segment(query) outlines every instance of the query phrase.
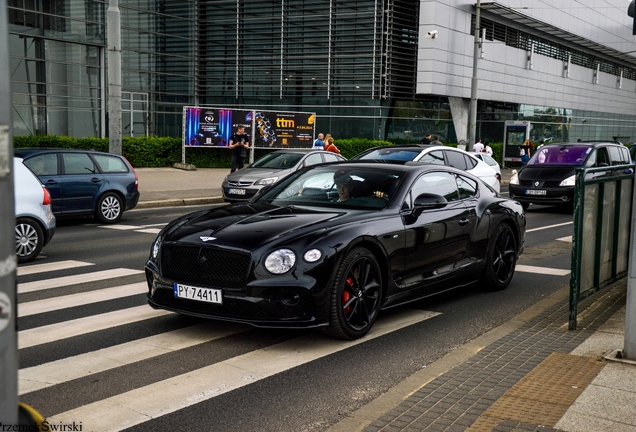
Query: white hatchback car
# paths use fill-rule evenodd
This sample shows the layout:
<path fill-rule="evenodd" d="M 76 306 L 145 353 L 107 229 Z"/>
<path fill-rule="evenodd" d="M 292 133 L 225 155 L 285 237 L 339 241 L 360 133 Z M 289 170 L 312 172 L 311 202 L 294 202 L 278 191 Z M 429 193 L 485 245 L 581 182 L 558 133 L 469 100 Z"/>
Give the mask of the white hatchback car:
<path fill-rule="evenodd" d="M 481 179 L 483 182 L 492 187 L 495 191 L 500 192 L 500 175 L 498 176 L 496 171 L 486 163 L 465 151 L 450 147 L 426 144 L 424 145 L 400 145 L 375 147 L 365 151 L 353 157 L 351 160 L 373 160 L 396 161 L 413 161 L 422 163 L 442 165 L 450 166 L 470 173 Z"/>
<path fill-rule="evenodd" d="M 21 158 L 14 157 L 13 171 L 14 175 L 15 215 L 16 219 L 15 234 L 15 246 L 19 264 L 33 261 L 43 248 L 51 239 L 55 233 L 56 219 L 52 212 L 50 195 L 48 191 L 41 183 L 37 176 L 24 165 Z"/>

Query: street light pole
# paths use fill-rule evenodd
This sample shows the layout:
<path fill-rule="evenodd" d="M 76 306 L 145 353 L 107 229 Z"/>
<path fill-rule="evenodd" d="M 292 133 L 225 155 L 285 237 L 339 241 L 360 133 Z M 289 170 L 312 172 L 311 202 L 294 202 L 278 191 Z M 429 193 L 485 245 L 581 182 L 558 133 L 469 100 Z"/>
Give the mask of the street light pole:
<path fill-rule="evenodd" d="M 471 97 L 469 119 L 469 151 L 471 150 L 476 141 L 477 104 L 478 82 L 478 62 L 480 55 L 481 44 L 480 37 L 481 30 L 480 29 L 480 0 L 477 0 L 476 7 L 476 19 L 475 24 L 474 45 L 473 68 L 473 73 L 471 83 Z"/>
<path fill-rule="evenodd" d="M 17 383 L 18 358 L 16 305 L 17 301 L 16 286 L 16 255 L 14 239 L 15 220 L 14 197 L 13 162 L 11 99 L 8 27 L 7 6 L 6 0 L 0 0 L 0 94 L 2 102 L 0 106 L 0 194 L 3 203 L 0 207 L 0 424 L 8 426 L 17 426 L 18 412 Z"/>
<path fill-rule="evenodd" d="M 108 99 L 109 121 L 109 152 L 115 154 L 122 155 L 122 121 L 121 98 L 121 35 L 120 12 L 118 5 L 118 0 L 109 0 L 109 7 L 107 11 L 108 63 Z"/>

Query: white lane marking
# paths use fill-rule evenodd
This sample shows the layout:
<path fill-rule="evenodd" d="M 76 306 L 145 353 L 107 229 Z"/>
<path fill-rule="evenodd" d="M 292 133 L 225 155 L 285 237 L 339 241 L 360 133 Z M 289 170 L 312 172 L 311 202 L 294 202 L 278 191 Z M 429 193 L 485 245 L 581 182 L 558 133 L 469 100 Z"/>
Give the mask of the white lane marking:
<path fill-rule="evenodd" d="M 18 311 L 18 316 L 22 317 L 84 305 L 146 293 L 148 290 L 148 286 L 146 282 L 142 282 L 110 288 L 56 297 L 28 302 L 19 304 Z"/>
<path fill-rule="evenodd" d="M 139 229 L 134 231 L 136 232 L 153 234 L 157 234 L 162 230 L 158 228 L 148 228 L 146 229 Z"/>
<path fill-rule="evenodd" d="M 558 241 L 573 243 L 572 242 L 572 240 L 573 236 L 571 235 L 569 236 L 564 237 L 560 238 L 555 239 Z"/>
<path fill-rule="evenodd" d="M 26 293 L 35 291 L 55 288 L 77 284 L 102 280 L 143 273 L 143 270 L 137 270 L 121 268 L 101 271 L 76 275 L 49 279 L 19 284 L 18 285 L 18 294 Z"/>
<path fill-rule="evenodd" d="M 535 266 L 521 265 L 516 265 L 516 271 L 531 273 L 549 275 L 562 276 L 569 275 L 571 271 L 569 270 L 558 269 L 542 267 Z"/>
<path fill-rule="evenodd" d="M 32 265 L 24 267 L 19 267 L 17 270 L 17 276 L 21 276 L 54 271 L 87 266 L 96 265 L 92 263 L 78 261 L 69 260 L 65 261 L 54 262 Z"/>
<path fill-rule="evenodd" d="M 239 356 L 196 370 L 71 410 L 48 418 L 49 423 L 66 423 L 75 419 L 81 419 L 86 430 L 97 431 L 118 431 L 179 410 L 285 371 L 400 329 L 434 317 L 440 313 L 427 311 L 405 310 L 377 322 L 366 337 L 353 341 L 345 341 L 323 338 L 313 333 Z"/>
<path fill-rule="evenodd" d="M 18 348 L 21 349 L 35 346 L 68 338 L 140 321 L 173 313 L 165 310 L 155 310 L 147 305 L 140 306 L 72 320 L 26 330 L 18 331 Z"/>
<path fill-rule="evenodd" d="M 526 233 L 533 232 L 541 230 L 553 228 L 573 224 L 573 221 L 569 222 L 567 222 L 558 224 L 541 227 L 528 230 L 526 230 Z"/>
<path fill-rule="evenodd" d="M 24 369 L 19 370 L 18 377 L 19 395 L 24 394 L 76 379 L 169 353 L 245 331 L 253 327 L 246 325 L 208 321 L 204 323 L 148 337 L 95 351 Z"/>
<path fill-rule="evenodd" d="M 99 225 L 100 228 L 112 229 L 117 230 L 132 230 L 140 228 L 140 226 L 136 226 L 119 224 L 114 224 L 116 225 Z"/>

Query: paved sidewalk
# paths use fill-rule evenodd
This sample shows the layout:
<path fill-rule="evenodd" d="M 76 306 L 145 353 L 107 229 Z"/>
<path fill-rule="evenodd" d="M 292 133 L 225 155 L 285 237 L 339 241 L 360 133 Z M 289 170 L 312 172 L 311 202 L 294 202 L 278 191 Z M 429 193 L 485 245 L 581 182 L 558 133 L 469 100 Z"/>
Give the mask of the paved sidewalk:
<path fill-rule="evenodd" d="M 564 289 L 502 326 L 459 348 L 416 374 L 332 427 L 328 432 L 425 431 L 547 431 L 553 430 L 598 432 L 603 431 L 636 431 L 636 364 L 608 362 L 603 356 L 624 345 L 624 332 L 626 278 L 579 304 L 579 322 L 577 331 L 567 331 L 568 307 L 568 289 Z"/>

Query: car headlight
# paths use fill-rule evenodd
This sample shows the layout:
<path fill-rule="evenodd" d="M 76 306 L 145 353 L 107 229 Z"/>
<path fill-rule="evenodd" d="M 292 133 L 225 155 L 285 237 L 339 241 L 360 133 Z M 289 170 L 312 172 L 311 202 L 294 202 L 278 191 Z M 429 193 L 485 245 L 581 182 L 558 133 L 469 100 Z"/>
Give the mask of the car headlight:
<path fill-rule="evenodd" d="M 255 182 L 254 184 L 257 185 L 268 185 L 272 184 L 276 182 L 278 178 L 276 177 L 270 177 L 272 178 L 267 178 L 261 179 Z"/>
<path fill-rule="evenodd" d="M 317 261 L 322 257 L 322 253 L 320 250 L 316 249 L 313 249 L 306 251 L 303 257 L 306 262 L 312 263 Z"/>
<path fill-rule="evenodd" d="M 575 174 L 574 176 L 573 174 L 572 176 L 565 179 L 558 185 L 560 186 L 575 186 L 576 178 Z"/>
<path fill-rule="evenodd" d="M 289 271 L 295 265 L 296 257 L 293 251 L 288 249 L 279 249 L 269 254 L 265 261 L 265 267 L 270 273 L 277 274 L 283 274 Z"/>
<path fill-rule="evenodd" d="M 509 183 L 515 185 L 519 185 L 518 171 L 514 170 L 513 169 L 512 174 Z"/>
<path fill-rule="evenodd" d="M 153 244 L 152 251 L 152 258 L 155 259 L 156 259 L 160 250 L 161 246 L 162 240 L 161 236 L 157 236 Z"/>

